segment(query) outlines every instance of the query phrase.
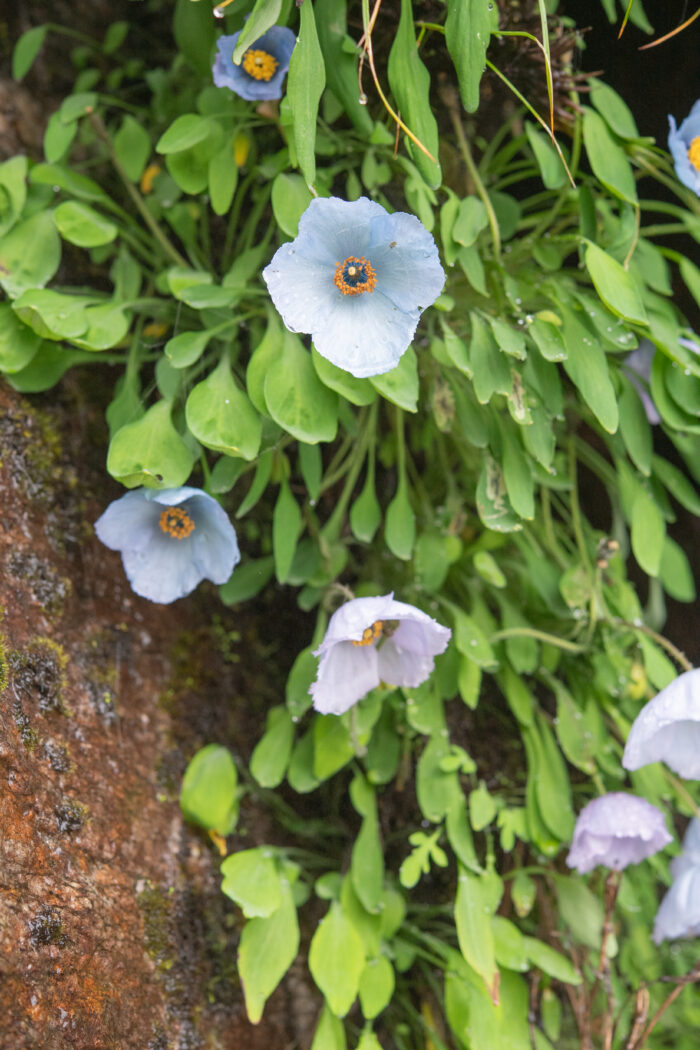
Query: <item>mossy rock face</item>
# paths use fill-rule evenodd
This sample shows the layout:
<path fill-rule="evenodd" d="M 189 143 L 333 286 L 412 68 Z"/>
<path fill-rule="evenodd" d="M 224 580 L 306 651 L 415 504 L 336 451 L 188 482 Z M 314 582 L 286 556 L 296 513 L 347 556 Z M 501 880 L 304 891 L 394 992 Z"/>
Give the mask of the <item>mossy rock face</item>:
<path fill-rule="evenodd" d="M 281 683 L 260 680 L 259 617 L 241 628 L 207 586 L 175 606 L 159 607 L 132 595 L 118 555 L 99 545 L 90 526 L 117 491 L 101 477 L 105 450 L 73 432 L 82 416 L 65 396 L 37 422 L 31 404 L 0 388 L 0 445 L 0 497 L 4 508 L 0 544 L 0 572 L 7 581 L 0 651 L 0 701 L 10 715 L 0 726 L 0 835 L 3 875 L 0 891 L 0 952 L 8 975 L 0 989 L 0 1050 L 34 1047 L 68 1050 L 220 1047 L 255 1050 L 293 1042 L 284 988 L 261 1026 L 248 1025 L 234 966 L 239 928 L 232 903 L 220 893 L 219 854 L 205 836 L 182 823 L 177 798 L 182 771 L 194 751 L 211 737 L 250 753 L 263 718 L 236 698 L 255 695 L 263 708 Z M 83 441 L 97 461 L 82 463 L 92 502 L 85 502 L 62 464 L 62 449 Z M 32 436 L 50 432 L 55 435 L 28 481 Z M 269 831 L 248 800 L 245 820 L 250 840 Z"/>

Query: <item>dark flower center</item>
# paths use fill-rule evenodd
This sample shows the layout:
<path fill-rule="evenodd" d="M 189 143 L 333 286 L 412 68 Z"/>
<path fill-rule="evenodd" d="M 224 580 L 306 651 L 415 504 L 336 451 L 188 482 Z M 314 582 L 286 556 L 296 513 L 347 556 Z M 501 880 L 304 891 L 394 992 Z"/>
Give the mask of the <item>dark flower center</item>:
<path fill-rule="evenodd" d="M 189 536 L 195 530 L 195 524 L 185 510 L 179 507 L 167 507 L 162 512 L 159 519 L 159 524 L 162 531 L 176 539 L 181 540 Z"/>
<path fill-rule="evenodd" d="M 270 81 L 274 74 L 279 63 L 271 54 L 259 49 L 248 49 L 243 56 L 242 64 L 245 71 L 256 80 Z"/>
<path fill-rule="evenodd" d="M 337 263 L 334 278 L 334 285 L 345 295 L 359 295 L 365 292 L 373 292 L 377 282 L 376 273 L 370 262 L 363 257 L 349 256 L 341 263 Z"/>
<path fill-rule="evenodd" d="M 690 143 L 688 150 L 688 158 L 692 166 L 698 171 L 700 171 L 700 136 L 696 136 Z"/>

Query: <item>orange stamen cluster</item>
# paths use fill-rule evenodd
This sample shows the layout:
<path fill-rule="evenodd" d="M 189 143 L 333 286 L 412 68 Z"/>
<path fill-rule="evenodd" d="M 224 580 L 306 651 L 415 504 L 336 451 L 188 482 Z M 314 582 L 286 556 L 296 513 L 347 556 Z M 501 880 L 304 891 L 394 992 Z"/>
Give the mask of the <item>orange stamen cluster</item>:
<path fill-rule="evenodd" d="M 167 507 L 162 512 L 159 519 L 159 524 L 162 531 L 176 539 L 181 540 L 189 536 L 195 530 L 195 524 L 185 510 L 179 507 Z"/>
<path fill-rule="evenodd" d="M 380 620 L 374 622 L 371 626 L 364 629 L 362 639 L 352 641 L 353 646 L 360 647 L 371 645 L 381 637 L 384 623 Z"/>
<path fill-rule="evenodd" d="M 345 295 L 359 295 L 365 292 L 373 292 L 377 283 L 376 273 L 370 262 L 363 257 L 356 257 L 350 256 L 341 263 L 337 263 L 334 278 L 334 285 Z"/>
<path fill-rule="evenodd" d="M 242 64 L 245 71 L 256 80 L 270 81 L 274 74 L 279 63 L 271 54 L 259 49 L 248 49 L 243 56 Z"/>
<path fill-rule="evenodd" d="M 691 142 L 688 149 L 688 158 L 692 166 L 698 171 L 700 171 L 700 136 L 696 136 Z"/>

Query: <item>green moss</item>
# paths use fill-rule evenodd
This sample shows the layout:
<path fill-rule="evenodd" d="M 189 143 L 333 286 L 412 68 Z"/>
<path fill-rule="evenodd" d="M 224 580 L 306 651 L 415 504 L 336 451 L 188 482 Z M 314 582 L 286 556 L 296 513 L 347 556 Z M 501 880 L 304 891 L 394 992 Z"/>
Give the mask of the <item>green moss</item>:
<path fill-rule="evenodd" d="M 143 917 L 145 948 L 147 953 L 161 971 L 166 972 L 171 969 L 175 961 L 170 938 L 170 912 L 173 904 L 172 891 L 167 894 L 148 880 L 145 888 L 137 896 L 137 903 Z"/>
<path fill-rule="evenodd" d="M 60 711 L 65 714 L 69 713 L 64 700 L 64 692 L 66 684 L 65 669 L 69 659 L 61 645 L 49 638 L 38 636 L 25 649 L 11 652 L 8 662 L 15 695 L 30 701 L 37 701 L 40 712 Z"/>
<path fill-rule="evenodd" d="M 6 641 L 2 635 L 0 635 L 0 693 L 2 693 L 7 687 L 9 680 L 9 669 L 8 665 Z"/>

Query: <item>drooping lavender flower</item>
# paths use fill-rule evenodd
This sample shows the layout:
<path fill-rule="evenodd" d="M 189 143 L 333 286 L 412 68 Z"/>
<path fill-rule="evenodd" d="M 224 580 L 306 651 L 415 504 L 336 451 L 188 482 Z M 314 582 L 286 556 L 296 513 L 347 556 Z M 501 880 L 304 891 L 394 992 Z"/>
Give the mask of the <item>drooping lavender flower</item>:
<path fill-rule="evenodd" d="M 282 84 L 289 67 L 290 58 L 297 40 L 292 30 L 274 25 L 244 52 L 240 65 L 233 64 L 233 53 L 241 32 L 219 37 L 217 43 L 218 53 L 212 68 L 214 83 L 219 87 L 226 87 L 248 101 L 256 101 L 278 99 L 282 97 Z"/>
<path fill-rule="evenodd" d="M 634 770 L 652 762 L 663 761 L 680 776 L 691 779 L 700 779 L 700 667 L 680 675 L 641 709 L 632 726 L 625 747 L 622 763 L 626 769 Z"/>
<path fill-rule="evenodd" d="M 677 176 L 682 183 L 700 196 L 700 98 L 694 104 L 688 116 L 677 129 L 673 115 L 668 117 L 670 129 L 668 139 L 668 144 L 672 155 Z"/>
<path fill-rule="evenodd" d="M 673 840 L 667 830 L 663 813 L 645 799 L 625 793 L 609 793 L 588 803 L 580 813 L 575 826 L 572 844 L 566 863 L 569 867 L 576 868 L 581 875 L 588 872 L 598 865 L 620 871 L 631 863 L 637 863 L 657 852 Z"/>
<path fill-rule="evenodd" d="M 445 650 L 451 636 L 451 631 L 414 606 L 393 600 L 393 593 L 382 596 L 352 599 L 339 608 L 332 616 L 323 640 L 313 655 L 320 656 L 317 678 L 310 689 L 315 709 L 324 714 L 342 714 L 383 681 L 394 686 L 416 687 L 428 678 L 434 667 L 434 657 Z"/>
<path fill-rule="evenodd" d="M 374 376 L 393 369 L 412 341 L 421 314 L 439 295 L 446 280 L 433 237 L 416 217 L 405 212 L 388 213 L 382 206 L 364 197 L 350 203 L 334 197 L 313 199 L 301 217 L 296 240 L 282 245 L 262 273 L 275 306 L 291 331 L 311 334 L 317 352 L 337 366 L 358 377 Z"/>
<path fill-rule="evenodd" d="M 167 490 L 134 489 L 110 504 L 95 524 L 95 530 L 100 540 L 111 549 L 120 551 L 126 575 L 134 592 L 156 603 L 166 604 L 188 594 L 206 577 L 219 585 L 226 582 L 240 559 L 236 533 L 226 513 L 216 500 L 198 488 L 181 487 Z"/>
<path fill-rule="evenodd" d="M 696 817 L 690 822 L 684 838 L 682 853 L 671 862 L 673 881 L 662 901 L 655 918 L 653 938 L 657 944 L 664 940 L 696 936 L 700 935 L 700 820 Z"/>

